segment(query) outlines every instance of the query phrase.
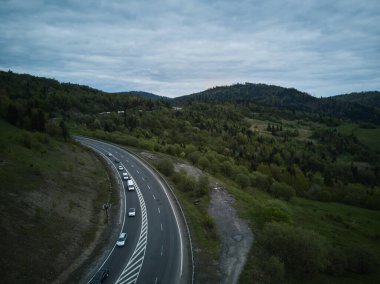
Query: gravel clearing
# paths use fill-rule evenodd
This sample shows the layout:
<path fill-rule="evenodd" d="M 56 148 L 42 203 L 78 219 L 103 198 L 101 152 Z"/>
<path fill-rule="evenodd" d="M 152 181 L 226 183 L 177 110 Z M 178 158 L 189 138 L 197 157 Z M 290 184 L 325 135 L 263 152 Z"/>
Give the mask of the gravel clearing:
<path fill-rule="evenodd" d="M 211 199 L 208 212 L 214 219 L 216 225 L 217 233 L 221 241 L 221 254 L 220 261 L 221 283 L 237 283 L 241 272 L 244 266 L 248 254 L 253 241 L 253 235 L 246 221 L 240 219 L 232 205 L 235 201 L 234 197 L 227 193 L 226 190 L 216 184 L 211 191 Z"/>
<path fill-rule="evenodd" d="M 254 238 L 253 234 L 246 221 L 239 218 L 233 204 L 235 201 L 234 197 L 227 192 L 220 184 L 213 182 L 210 192 L 211 199 L 209 204 L 208 213 L 214 220 L 221 247 L 221 253 L 219 261 L 219 270 L 221 282 L 220 283 L 232 284 L 238 282 L 240 274 L 243 269 Z M 187 174 L 196 177 L 198 177 L 204 173 L 201 170 L 189 164 L 179 163 L 174 163 L 175 172 L 179 172 L 182 168 Z M 149 160 L 153 161 L 160 160 L 157 156 L 151 153 L 143 152 L 142 155 Z"/>

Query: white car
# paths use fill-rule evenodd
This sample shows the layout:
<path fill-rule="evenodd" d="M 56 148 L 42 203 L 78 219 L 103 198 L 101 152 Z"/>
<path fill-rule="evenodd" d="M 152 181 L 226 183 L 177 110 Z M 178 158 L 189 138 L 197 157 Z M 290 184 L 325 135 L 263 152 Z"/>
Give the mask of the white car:
<path fill-rule="evenodd" d="M 136 215 L 136 209 L 134 208 L 130 208 L 128 211 L 128 216 L 131 217 L 135 217 Z"/>
<path fill-rule="evenodd" d="M 130 179 L 129 178 L 128 173 L 125 172 L 121 175 L 123 175 L 123 179 L 126 180 Z"/>
<path fill-rule="evenodd" d="M 132 180 L 128 180 L 127 183 L 128 191 L 134 191 L 135 189 L 135 188 L 134 184 Z"/>
<path fill-rule="evenodd" d="M 113 155 L 110 153 L 106 154 L 110 157 Z"/>
<path fill-rule="evenodd" d="M 118 240 L 117 241 L 116 245 L 120 247 L 124 246 L 127 240 L 127 235 L 124 231 L 123 233 L 121 233 Z"/>
<path fill-rule="evenodd" d="M 118 169 L 121 171 L 124 169 L 123 166 L 119 166 Z"/>

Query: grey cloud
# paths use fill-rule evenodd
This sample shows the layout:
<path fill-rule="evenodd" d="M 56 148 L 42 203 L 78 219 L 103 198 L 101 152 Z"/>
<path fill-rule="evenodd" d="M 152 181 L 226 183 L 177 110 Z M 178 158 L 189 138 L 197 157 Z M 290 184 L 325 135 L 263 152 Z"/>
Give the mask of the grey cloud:
<path fill-rule="evenodd" d="M 33 0 L 27 1 L 13 0 L 4 2 L 0 11 L 0 69 L 25 72 L 88 85 L 107 91 L 144 90 L 163 95 L 174 96 L 187 94 L 220 84 L 231 84 L 237 82 L 260 82 L 292 87 L 320 96 L 332 95 L 350 91 L 380 89 L 380 49 L 379 6 L 373 0 L 357 1 L 280 1 L 169 1 L 51 1 Z"/>

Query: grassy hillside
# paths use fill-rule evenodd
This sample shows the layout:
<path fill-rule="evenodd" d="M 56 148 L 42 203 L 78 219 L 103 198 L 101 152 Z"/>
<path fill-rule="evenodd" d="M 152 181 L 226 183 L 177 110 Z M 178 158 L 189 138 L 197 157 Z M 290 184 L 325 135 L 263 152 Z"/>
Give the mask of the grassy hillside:
<path fill-rule="evenodd" d="M 373 266 L 373 273 L 367 275 L 360 273 L 344 272 L 348 265 L 353 261 L 350 257 L 354 257 L 357 249 L 372 253 L 371 257 L 380 255 L 380 245 L 379 241 L 380 235 L 380 212 L 333 203 L 326 203 L 299 198 L 295 198 L 290 202 L 285 202 L 274 198 L 254 188 L 244 191 L 230 184 L 230 191 L 238 200 L 236 207 L 242 217 L 247 218 L 255 229 L 257 239 L 253 246 L 250 259 L 241 277 L 240 282 L 245 283 L 255 282 L 260 283 L 276 283 L 273 278 L 268 278 L 267 271 L 268 260 L 271 255 L 262 248 L 263 228 L 271 222 L 290 223 L 297 227 L 316 232 L 326 240 L 329 248 L 329 261 L 327 265 L 327 273 L 321 274 L 314 274 L 312 278 L 306 275 L 295 275 L 286 269 L 284 277 L 288 283 L 298 283 L 307 279 L 307 283 L 377 283 L 380 278 L 380 270 Z M 366 260 L 360 260 L 364 266 Z"/>
<path fill-rule="evenodd" d="M 341 283 L 347 280 L 368 283 L 379 282 L 378 256 L 378 211 L 380 207 L 380 158 L 377 123 L 380 116 L 375 108 L 348 102 L 339 102 L 333 98 L 318 99 L 295 90 L 272 86 L 248 84 L 210 89 L 189 99 L 181 109 L 172 109 L 168 102 L 137 99 L 130 96 L 106 94 L 86 87 L 41 80 L 31 76 L 6 73 L 1 76 L 4 86 L 0 90 L 0 115 L 16 126 L 32 130 L 39 130 L 57 137 L 67 137 L 67 130 L 125 145 L 163 153 L 185 160 L 206 172 L 224 181 L 229 190 L 238 199 L 237 208 L 241 215 L 249 220 L 257 239 L 251 253 L 251 258 L 242 277 L 242 283 L 253 281 L 265 283 L 298 282 L 320 282 Z M 51 153 L 56 142 L 47 142 L 45 134 L 20 134 L 14 141 L 13 159 L 23 160 L 26 152 L 34 157 L 21 166 L 32 186 L 45 188 L 40 172 L 50 170 L 49 162 L 39 161 L 44 156 L 43 152 Z M 187 195 L 205 201 L 204 212 L 209 197 L 207 188 L 200 189 L 193 178 L 175 174 L 171 178 Z M 207 245 L 212 221 L 197 223 L 195 229 L 200 245 Z M 30 213 L 36 220 L 40 220 L 43 211 L 38 204 Z M 67 162 L 58 163 L 66 173 L 77 164 Z M 215 256 L 215 246 L 210 245 L 210 251 Z M 4 180 L 4 184 L 11 188 L 12 184 Z M 26 191 L 26 186 L 20 183 L 19 187 Z"/>
<path fill-rule="evenodd" d="M 341 132 L 348 135 L 353 134 L 358 138 L 358 140 L 373 150 L 379 152 L 380 150 L 380 127 L 375 126 L 358 124 L 352 123 L 345 123 L 336 128 Z"/>
<path fill-rule="evenodd" d="M 0 221 L 0 233 L 2 237 L 0 248 L 2 256 L 0 262 L 2 273 L 2 283 L 50 283 L 73 264 L 79 255 L 86 251 L 95 238 L 98 230 L 104 226 L 104 217 L 100 206 L 109 200 L 109 182 L 107 174 L 98 160 L 94 156 L 75 144 L 59 142 L 44 134 L 27 132 L 14 127 L 0 120 L 0 201 L 0 210 L 2 215 Z"/>

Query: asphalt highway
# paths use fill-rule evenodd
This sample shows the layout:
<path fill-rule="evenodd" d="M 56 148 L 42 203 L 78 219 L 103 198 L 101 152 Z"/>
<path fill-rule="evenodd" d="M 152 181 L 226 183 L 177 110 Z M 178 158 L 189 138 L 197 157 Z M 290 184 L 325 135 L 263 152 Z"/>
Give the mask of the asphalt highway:
<path fill-rule="evenodd" d="M 122 225 L 120 230 L 127 233 L 127 244 L 123 247 L 117 247 L 115 238 L 115 246 L 100 268 L 109 268 L 110 274 L 104 283 L 188 283 L 188 273 L 184 272 L 187 261 L 184 242 L 185 234 L 181 224 L 180 215 L 175 208 L 174 202 L 160 180 L 155 173 L 140 160 L 122 148 L 102 141 L 77 136 L 77 141 L 99 153 L 106 159 L 110 160 L 115 168 L 122 166 L 124 170 L 119 170 L 119 182 L 124 184 L 125 189 L 121 197 L 122 207 L 120 219 Z M 131 176 L 135 186 L 135 191 L 128 191 L 127 182 L 122 179 L 122 172 L 126 172 Z M 136 217 L 128 217 L 128 208 L 136 208 Z M 119 163 L 115 162 L 115 158 L 119 160 Z"/>

